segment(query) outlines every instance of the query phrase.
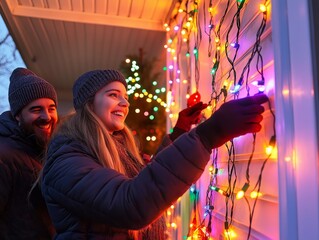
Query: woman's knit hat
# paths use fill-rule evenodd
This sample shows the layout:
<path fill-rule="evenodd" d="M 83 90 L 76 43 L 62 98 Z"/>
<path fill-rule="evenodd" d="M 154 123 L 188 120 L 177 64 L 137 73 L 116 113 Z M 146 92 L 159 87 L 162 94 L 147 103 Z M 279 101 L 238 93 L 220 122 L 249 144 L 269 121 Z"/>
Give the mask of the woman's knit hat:
<path fill-rule="evenodd" d="M 48 98 L 52 99 L 57 106 L 57 95 L 55 90 L 53 86 L 48 82 L 35 74 L 31 71 L 25 68 L 17 68 L 11 73 L 10 80 L 8 96 L 10 106 L 13 116 L 15 116 L 21 111 L 23 107 L 35 100 L 41 98 Z"/>
<path fill-rule="evenodd" d="M 114 81 L 118 81 L 122 83 L 126 88 L 127 86 L 126 80 L 122 73 L 116 70 L 112 70 L 106 69 L 108 70 L 95 70 L 87 72 L 81 75 L 75 82 L 73 86 L 73 102 L 75 110 L 82 108 L 87 101 L 95 95 L 97 91 L 98 91 L 108 84 Z"/>

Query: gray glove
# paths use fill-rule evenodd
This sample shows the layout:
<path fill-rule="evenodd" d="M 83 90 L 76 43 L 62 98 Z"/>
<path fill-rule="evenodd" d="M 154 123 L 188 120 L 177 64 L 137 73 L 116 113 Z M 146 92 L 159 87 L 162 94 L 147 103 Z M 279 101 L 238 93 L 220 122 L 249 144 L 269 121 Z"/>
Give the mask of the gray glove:
<path fill-rule="evenodd" d="M 232 100 L 223 104 L 211 117 L 204 122 L 197 126 L 196 131 L 206 148 L 210 150 L 218 147 L 230 140 L 241 135 L 258 132 L 261 130 L 261 122 L 263 118 L 262 114 L 264 111 L 264 107 L 260 105 L 268 101 L 268 97 L 264 94 L 256 94 L 258 95 L 242 98 L 243 99 Z"/>

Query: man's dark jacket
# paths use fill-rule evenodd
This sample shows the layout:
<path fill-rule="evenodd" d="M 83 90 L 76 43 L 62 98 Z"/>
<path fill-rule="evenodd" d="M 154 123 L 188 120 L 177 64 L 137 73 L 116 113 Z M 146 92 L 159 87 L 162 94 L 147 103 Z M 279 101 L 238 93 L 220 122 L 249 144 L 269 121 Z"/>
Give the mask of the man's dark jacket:
<path fill-rule="evenodd" d="M 34 240 L 51 239 L 48 229 L 49 225 L 39 212 L 34 208 L 41 209 L 33 204 L 29 204 L 28 198 L 28 194 L 37 177 L 42 166 L 40 162 L 42 151 L 37 145 L 34 136 L 26 136 L 13 118 L 10 112 L 5 112 L 0 115 L 0 240 Z M 37 203 L 38 205 L 41 201 L 40 199 Z"/>

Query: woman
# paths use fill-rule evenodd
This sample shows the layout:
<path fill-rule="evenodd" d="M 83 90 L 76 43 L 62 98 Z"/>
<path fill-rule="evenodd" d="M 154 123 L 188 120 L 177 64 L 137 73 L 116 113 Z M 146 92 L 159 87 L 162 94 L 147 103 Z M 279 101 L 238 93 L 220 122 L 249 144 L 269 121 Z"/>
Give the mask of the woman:
<path fill-rule="evenodd" d="M 132 134 L 125 124 L 125 119 L 129 110 L 129 106 L 125 79 L 121 73 L 115 70 L 95 70 L 83 74 L 75 82 L 73 88 L 73 101 L 76 112 L 58 129 L 49 146 L 41 183 L 42 191 L 51 217 L 57 232 L 55 239 L 147 239 L 158 240 L 165 239 L 165 224 L 162 213 L 184 193 L 201 175 L 210 157 L 211 149 L 220 146 L 229 140 L 240 135 L 252 132 L 258 132 L 261 128 L 262 115 L 264 108 L 260 105 L 267 101 L 267 96 L 261 95 L 227 102 L 207 120 L 189 132 L 184 134 L 155 156 L 150 163 L 145 166 L 134 141 Z"/>

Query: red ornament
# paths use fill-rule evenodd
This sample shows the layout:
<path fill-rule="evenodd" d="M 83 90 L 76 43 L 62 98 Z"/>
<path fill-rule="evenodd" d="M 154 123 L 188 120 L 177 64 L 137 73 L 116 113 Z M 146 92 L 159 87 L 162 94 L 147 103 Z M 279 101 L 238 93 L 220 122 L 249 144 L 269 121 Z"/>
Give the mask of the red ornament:
<path fill-rule="evenodd" d="M 201 96 L 199 92 L 194 92 L 196 93 L 191 94 L 187 101 L 187 107 L 190 107 L 194 105 L 199 102 L 200 102 L 201 98 Z"/>

